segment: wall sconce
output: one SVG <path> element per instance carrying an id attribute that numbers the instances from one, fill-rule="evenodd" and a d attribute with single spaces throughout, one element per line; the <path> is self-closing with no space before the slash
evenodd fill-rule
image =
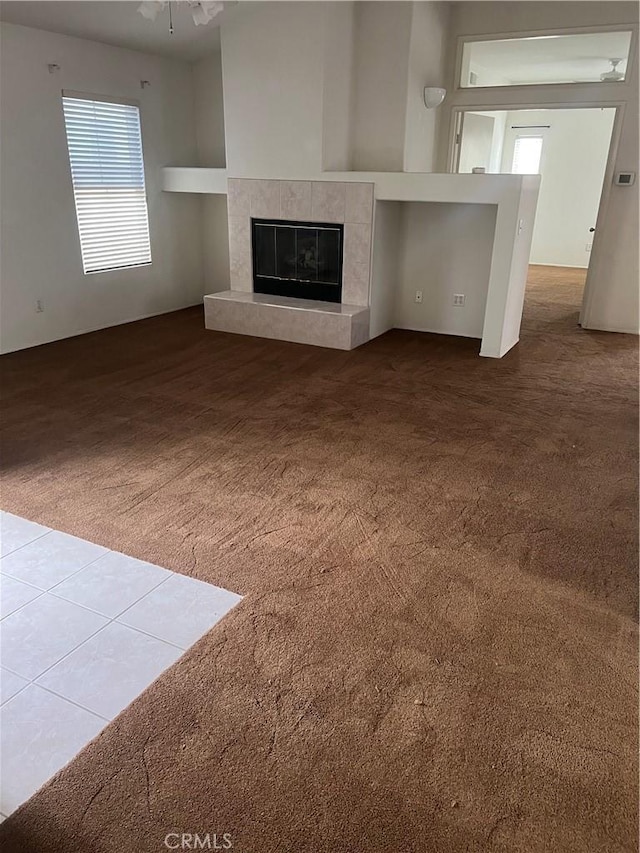
<path id="1" fill-rule="evenodd" d="M 427 109 L 432 109 L 438 107 L 443 102 L 446 95 L 446 89 L 437 87 L 425 87 L 423 92 L 424 102 Z"/>

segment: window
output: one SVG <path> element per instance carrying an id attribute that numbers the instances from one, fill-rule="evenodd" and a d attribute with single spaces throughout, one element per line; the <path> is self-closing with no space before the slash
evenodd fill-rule
<path id="1" fill-rule="evenodd" d="M 506 39 L 468 41 L 463 44 L 459 84 L 460 88 L 560 84 L 599 83 L 611 84 L 625 80 L 632 37 L 631 30 L 610 30 L 602 32 L 564 34 L 560 32 Z"/>
<path id="2" fill-rule="evenodd" d="M 129 103 L 108 102 L 95 97 L 63 93 L 63 107 L 83 264 L 85 274 L 150 264 L 151 258 L 139 108 Z"/>
<path id="3" fill-rule="evenodd" d="M 543 143 L 543 136 L 520 136 L 516 138 L 511 171 L 514 174 L 538 174 L 539 170 Z"/>

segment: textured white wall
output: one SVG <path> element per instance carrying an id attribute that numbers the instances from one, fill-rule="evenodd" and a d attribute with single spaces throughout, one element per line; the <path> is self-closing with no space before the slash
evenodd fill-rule
<path id="1" fill-rule="evenodd" d="M 502 172 L 511 172 L 515 141 L 518 135 L 542 135 L 544 140 L 540 168 L 542 178 L 533 238 L 531 263 L 581 267 L 588 267 L 590 253 L 585 247 L 594 240 L 589 231 L 596 223 L 615 114 L 613 110 L 591 110 L 517 111 L 508 113 L 503 150 Z M 512 129 L 513 126 L 551 125 L 543 130 Z"/>
<path id="2" fill-rule="evenodd" d="M 354 3 L 348 0 L 344 2 L 326 3 L 324 11 L 324 57 L 323 80 L 323 140 L 322 167 L 326 170 L 341 171 L 351 169 L 351 129 L 353 101 L 354 27 L 355 14 Z"/>
<path id="3" fill-rule="evenodd" d="M 436 167 L 437 124 L 440 113 L 439 109 L 426 110 L 422 94 L 425 86 L 446 87 L 445 51 L 447 42 L 450 13 L 450 4 L 446 2 L 413 2 L 408 70 L 403 170 L 411 172 L 434 172 Z"/>
<path id="4" fill-rule="evenodd" d="M 450 4 L 443 2 L 401 2 L 296 2 L 242 3 L 224 23 L 221 31 L 227 159 L 230 174 L 239 177 L 305 177 L 318 175 L 321 170 L 434 171 L 437 111 L 427 111 L 421 98 L 424 85 L 444 85 L 444 59 Z"/>
<path id="5" fill-rule="evenodd" d="M 224 168 L 226 164 L 222 64 L 221 52 L 219 50 L 193 64 L 194 101 L 198 158 L 198 166 L 210 168 Z"/>
<path id="6" fill-rule="evenodd" d="M 462 135 L 462 142 L 460 160 L 458 167 L 458 173 L 470 173 L 474 166 L 481 166 L 486 164 L 474 161 L 472 154 L 473 144 L 470 151 L 467 145 L 469 134 L 474 134 L 473 119 L 470 124 L 467 120 L 468 116 L 478 115 L 493 118 L 493 131 L 489 161 L 486 165 L 488 173 L 497 174 L 502 172 L 502 160 L 504 137 L 508 114 L 507 111 L 489 111 L 485 112 L 469 112 L 465 114 L 465 122 Z"/>
<path id="7" fill-rule="evenodd" d="M 413 3 L 408 2 L 356 2 L 355 21 L 354 76 L 354 98 L 352 118 L 352 169 L 364 171 L 403 171 L 409 57 Z"/>
<path id="8" fill-rule="evenodd" d="M 407 203 L 402 206 L 402 235 L 400 265 L 400 285 L 396 303 L 396 327 L 477 338 L 482 338 L 484 318 L 496 221 L 496 207 L 492 205 L 458 204 Z M 453 294 L 465 294 L 464 308 L 454 307 Z M 423 303 L 415 303 L 416 290 L 422 291 Z"/>
<path id="9" fill-rule="evenodd" d="M 236 177 L 280 178 L 314 176 L 320 173 L 322 167 L 323 117 L 324 2 L 248 2 L 240 4 L 222 27 L 221 34 L 227 164 L 230 175 Z"/>
<path id="10" fill-rule="evenodd" d="M 396 325 L 396 304 L 401 291 L 402 211 L 404 207 L 403 203 L 391 201 L 376 202 L 373 241 L 370 317 L 370 334 L 372 338 L 382 334 Z"/>
<path id="11" fill-rule="evenodd" d="M 193 65 L 193 75 L 196 137 L 198 152 L 198 163 L 200 167 L 221 168 L 226 165 L 222 63 L 221 54 L 218 50 Z M 203 271 L 205 294 L 229 289 L 230 284 L 227 207 L 226 195 L 210 195 L 204 194 L 199 197 Z"/>
<path id="12" fill-rule="evenodd" d="M 496 120 L 493 115 L 469 112 L 464 115 L 458 170 L 459 174 L 472 173 L 474 168 L 484 168 L 487 172 L 491 173 L 493 143 L 495 138 L 495 126 Z"/>
<path id="13" fill-rule="evenodd" d="M 193 164 L 196 152 L 190 65 L 18 25 L 1 25 L 1 184 L 0 205 L 1 227 L 1 350 L 15 350 L 199 303 L 203 293 L 198 201 L 192 197 L 161 192 L 161 166 Z M 61 99 L 62 88 L 110 96 L 134 98 L 140 102 L 153 264 L 147 267 L 88 275 L 83 274 Z M 48 72 L 47 63 L 59 63 L 60 71 L 53 75 Z M 44 302 L 44 311 L 36 314 L 36 300 Z M 149 80 L 152 86 L 141 90 L 140 80 Z"/>

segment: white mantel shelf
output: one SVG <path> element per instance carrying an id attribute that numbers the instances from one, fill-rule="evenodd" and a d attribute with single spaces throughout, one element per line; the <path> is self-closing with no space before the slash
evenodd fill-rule
<path id="1" fill-rule="evenodd" d="M 528 187 L 539 186 L 539 177 L 515 175 L 427 173 L 393 172 L 323 172 L 318 175 L 289 175 L 259 176 L 266 179 L 307 181 L 312 180 L 367 182 L 375 183 L 375 200 L 388 201 L 499 204 L 509 192 L 520 192 L 524 182 Z M 227 168 L 183 167 L 163 167 L 163 191 L 172 192 L 215 194 L 226 194 L 228 177 L 252 178 L 253 176 L 229 175 Z"/>
<path id="2" fill-rule="evenodd" d="M 163 189 L 170 192 L 226 194 L 228 177 L 266 180 L 360 182 L 374 183 L 375 202 L 411 202 L 496 205 L 497 211 L 480 355 L 500 359 L 518 342 L 535 214 L 540 183 L 539 175 L 520 175 L 352 172 L 323 172 L 317 175 L 228 175 L 228 169 L 166 167 L 163 171 Z M 461 232 L 460 241 L 466 236 Z"/>
<path id="3" fill-rule="evenodd" d="M 163 172 L 163 190 L 171 192 L 203 193 L 210 194 L 227 194 L 227 170 L 223 168 L 198 168 L 176 167 L 164 167 Z"/>

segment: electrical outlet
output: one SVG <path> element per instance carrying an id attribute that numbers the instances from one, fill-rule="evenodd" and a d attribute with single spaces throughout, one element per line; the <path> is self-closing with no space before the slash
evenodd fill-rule
<path id="1" fill-rule="evenodd" d="M 457 307 L 463 307 L 465 303 L 465 294 L 453 294 L 453 305 Z"/>
<path id="2" fill-rule="evenodd" d="M 415 295 L 415 303 L 422 303 L 423 301 L 423 292 L 420 290 L 416 290 Z"/>
<path id="3" fill-rule="evenodd" d="M 39 299 L 37 300 L 36 301 L 36 313 L 43 313 L 44 311 L 44 304 L 43 300 Z"/>
<path id="4" fill-rule="evenodd" d="M 592 250 L 592 242 L 591 244 L 590 242 L 585 245 L 585 249 L 588 253 L 589 252 Z"/>

